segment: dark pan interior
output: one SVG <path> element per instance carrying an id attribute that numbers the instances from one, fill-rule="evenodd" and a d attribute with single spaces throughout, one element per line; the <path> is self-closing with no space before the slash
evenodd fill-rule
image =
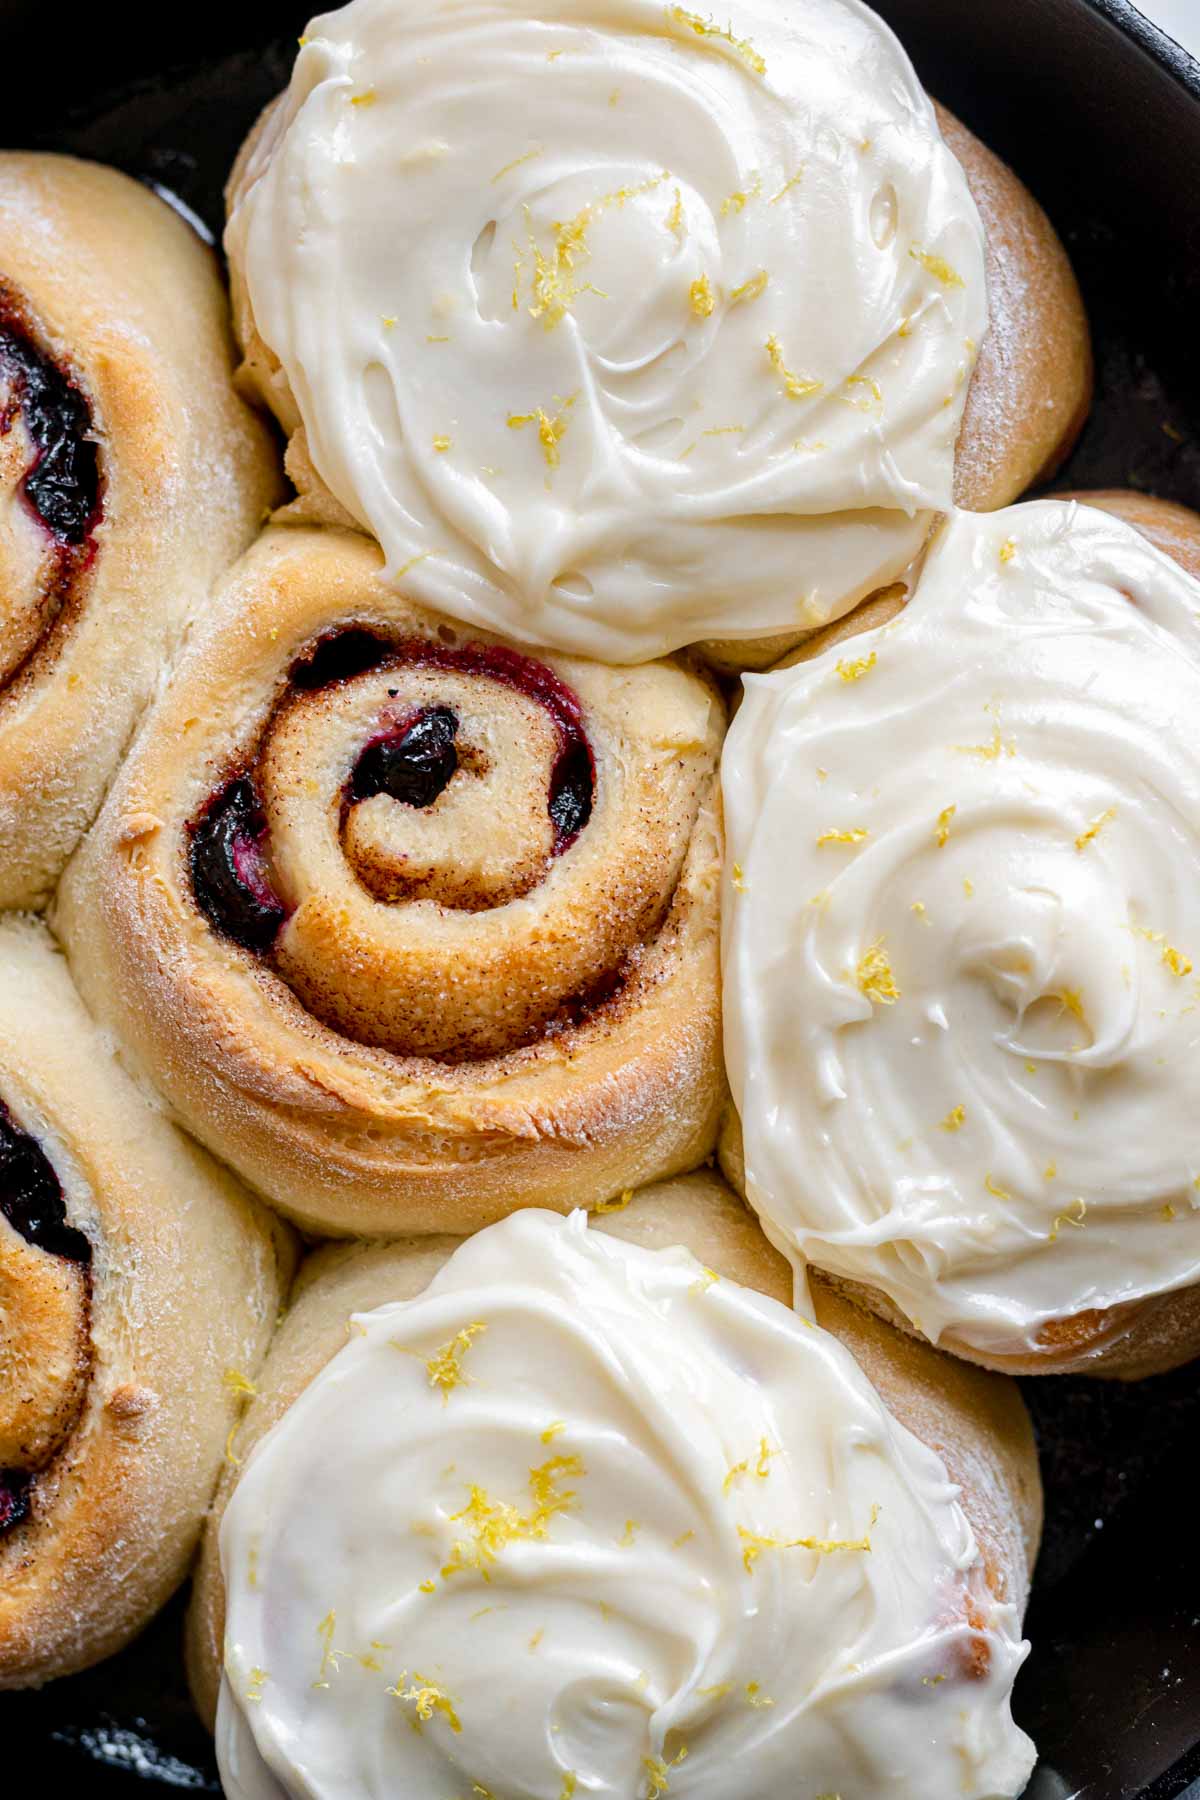
<path id="1" fill-rule="evenodd" d="M 1130 485 L 1200 507 L 1200 69 L 1120 0 L 875 0 L 907 44 L 928 86 L 1019 170 L 1048 209 L 1072 253 L 1091 313 L 1099 367 L 1095 410 L 1062 482 L 1073 487 Z M 1041 1439 L 1049 1524 L 1029 1627 L 1035 1648 L 1018 1686 L 1018 1713 L 1044 1754 L 1028 1800 L 1171 1800 L 1200 1774 L 1200 1546 L 1189 1470 L 1200 1433 L 1200 1376 L 1195 1368 L 1130 1388 L 1071 1379 L 1025 1383 Z M 0 65 L 6 73 L 4 142 L 94 155 L 169 190 L 217 234 L 222 180 L 255 113 L 285 81 L 305 10 L 284 0 L 215 0 L 205 8 L 71 7 L 48 14 L 39 0 L 0 0 Z M 13 1791 L 132 1797 L 139 1781 L 219 1793 L 209 1743 L 188 1707 L 179 1654 L 181 1606 L 177 1601 L 127 1653 L 101 1668 L 33 1695 L 0 1696 L 0 1732 Z"/>

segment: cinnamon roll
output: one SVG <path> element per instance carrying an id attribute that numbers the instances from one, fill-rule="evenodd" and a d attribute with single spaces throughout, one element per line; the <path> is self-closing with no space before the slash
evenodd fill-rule
<path id="1" fill-rule="evenodd" d="M 247 143 L 230 182 L 227 238 L 245 375 L 284 424 L 302 514 L 368 530 L 416 600 L 519 641 L 623 663 L 700 642 L 725 666 L 759 665 L 905 572 L 946 506 L 1004 504 L 1057 463 L 1087 410 L 1091 376 L 1086 320 L 1066 256 L 1047 220 L 1017 180 L 957 122 L 937 114 L 893 35 L 859 0 L 812 0 L 790 12 L 753 0 L 715 21 L 682 7 L 613 0 L 586 8 L 508 0 L 484 16 L 456 0 L 432 15 L 396 0 L 356 0 L 308 27 L 289 86 Z"/>
<path id="2" fill-rule="evenodd" d="M 243 1468 L 226 1473 L 208 1530 L 188 1629 L 197 1703 L 215 1727 L 229 1800 L 269 1800 L 321 1790 L 351 1800 L 398 1791 L 420 1800 L 472 1792 L 503 1800 L 583 1795 L 718 1797 L 775 1800 L 803 1769 L 806 1792 L 917 1800 L 1018 1795 L 1034 1757 L 1008 1710 L 1040 1498 L 1031 1431 L 1015 1388 L 904 1340 L 830 1295 L 819 1298 L 819 1324 L 791 1312 L 789 1272 L 721 1182 L 701 1175 L 652 1190 L 594 1230 L 582 1214 L 521 1213 L 471 1239 L 324 1250 L 313 1259 L 245 1421 Z"/>
<path id="3" fill-rule="evenodd" d="M 720 1096 L 715 765 L 725 720 L 711 683 L 673 661 L 620 670 L 561 656 L 535 657 L 423 611 L 380 576 L 381 555 L 365 536 L 276 527 L 237 566 L 148 724 L 63 888 L 58 918 L 80 980 L 191 1129 L 285 1211 L 322 1233 L 470 1230 L 520 1205 L 596 1203 L 652 1177 L 693 1166 L 713 1147 Z"/>
<path id="4" fill-rule="evenodd" d="M 212 255 L 177 215 L 149 191 L 112 170 L 56 156 L 1 153 L 0 158 L 0 907 L 41 906 L 100 803 L 105 787 L 189 614 L 204 598 L 213 579 L 248 542 L 278 492 L 278 472 L 266 430 L 234 394 L 226 300 Z"/>
<path id="5" fill-rule="evenodd" d="M 1056 500 L 946 522 L 905 609 L 776 673 L 751 679 L 723 761 L 731 872 L 726 895 L 726 1055 L 739 1118 L 726 1135 L 722 1160 L 779 1245 L 798 1252 L 899 1323 L 972 1360 L 1008 1370 L 1144 1376 L 1200 1354 L 1200 1171 L 1191 1124 L 1197 1100 L 1200 778 L 1192 725 L 1200 700 L 1200 583 L 1148 540 L 1154 537 L 1196 568 L 1200 517 L 1135 496 L 1099 495 L 1109 512 Z"/>
<path id="6" fill-rule="evenodd" d="M 269 1340 L 290 1268 L 289 1244 L 229 1176 L 172 1129 L 115 1064 L 111 1046 L 86 1016 L 61 958 L 40 925 L 13 916 L 0 921 L 0 1689 L 37 1685 L 95 1662 L 130 1640 L 182 1579 L 196 1542 L 230 1429 Z"/>

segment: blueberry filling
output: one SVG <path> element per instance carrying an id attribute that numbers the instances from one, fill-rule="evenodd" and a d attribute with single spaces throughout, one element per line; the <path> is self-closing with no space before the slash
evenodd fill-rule
<path id="1" fill-rule="evenodd" d="M 218 932 L 251 952 L 270 949 L 285 918 L 285 908 L 272 890 L 264 853 L 267 825 L 253 781 L 244 774 L 233 779 L 211 799 L 199 820 L 191 828 L 190 865 L 194 895 L 201 910 Z"/>
<path id="2" fill-rule="evenodd" d="M 91 1262 L 91 1246 L 85 1234 L 67 1224 L 64 1196 L 52 1166 L 37 1142 L 14 1123 L 7 1109 L 0 1102 L 0 1211 L 13 1229 L 31 1245 L 72 1262 L 86 1266 Z"/>
<path id="3" fill-rule="evenodd" d="M 422 712 L 411 723 L 370 743 L 364 751 L 353 772 L 350 791 L 352 800 L 358 801 L 382 793 L 411 806 L 424 809 L 434 803 L 458 769 L 458 755 L 455 743 L 459 722 L 455 712 L 441 706 Z"/>
<path id="4" fill-rule="evenodd" d="M 8 1531 L 23 1522 L 29 1513 L 32 1476 L 25 1471 L 13 1468 L 0 1469 L 0 1538 Z"/>
<path id="5" fill-rule="evenodd" d="M 487 676 L 525 695 L 547 711 L 555 728 L 557 747 L 546 808 L 554 829 L 553 855 L 567 851 L 591 816 L 596 770 L 577 696 L 545 665 L 499 646 L 452 646 L 416 639 L 390 644 L 371 628 L 354 627 L 320 640 L 313 650 L 293 664 L 288 677 L 293 688 L 310 693 L 345 682 L 380 666 L 415 666 Z M 268 864 L 267 821 L 251 774 L 238 774 L 213 795 L 190 829 L 189 862 L 194 895 L 203 914 L 220 934 L 253 952 L 269 951 L 288 913 L 272 887 Z M 459 768 L 458 715 L 448 706 L 429 707 L 382 733 L 365 747 L 347 783 L 346 800 L 352 804 L 382 793 L 418 809 L 432 806 Z"/>
<path id="6" fill-rule="evenodd" d="M 0 294 L 0 374 L 8 389 L 8 401 L 0 410 L 0 435 L 8 432 L 19 412 L 35 449 L 34 461 L 22 484 L 25 497 L 51 534 L 64 546 L 82 545 L 94 527 L 99 513 L 100 478 L 97 444 L 89 439 L 92 420 L 86 399 L 70 379 L 42 354 L 6 310 Z"/>

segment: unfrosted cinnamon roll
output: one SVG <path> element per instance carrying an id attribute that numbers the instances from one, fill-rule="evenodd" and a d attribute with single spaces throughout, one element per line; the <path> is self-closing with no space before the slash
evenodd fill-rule
<path id="1" fill-rule="evenodd" d="M 237 566 L 152 717 L 63 888 L 58 919 L 86 993 L 131 1046 L 191 1129 L 288 1213 L 322 1232 L 469 1230 L 519 1205 L 592 1202 L 700 1161 L 713 1144 L 721 1085 L 718 1016 L 716 759 L 725 717 L 713 686 L 676 662 L 613 670 L 575 658 L 530 656 L 422 610 L 381 579 L 378 550 L 357 534 L 275 528 Z"/>
<path id="2" fill-rule="evenodd" d="M 542 1212 L 520 1214 L 468 1241 L 360 1246 L 317 1253 L 275 1345 L 210 1520 L 189 1626 L 189 1662 L 199 1708 L 215 1727 L 229 1800 L 268 1800 L 320 1790 L 350 1800 L 402 1791 L 411 1800 L 474 1792 L 502 1800 L 596 1794 L 777 1800 L 803 1769 L 806 1792 L 894 1800 L 1012 1796 L 1022 1791 L 1033 1753 L 1007 1708 L 1041 1503 L 1031 1430 L 1015 1388 L 906 1341 L 829 1294 L 818 1298 L 818 1325 L 791 1312 L 789 1272 L 721 1181 L 703 1174 L 650 1190 L 597 1229 Z"/>
<path id="3" fill-rule="evenodd" d="M 61 957 L 40 925 L 13 916 L 0 921 L 0 1689 L 36 1685 L 93 1663 L 130 1640 L 184 1576 L 213 1488 L 227 1438 L 271 1335 L 291 1262 L 288 1241 L 229 1176 L 172 1128 L 117 1067 L 111 1046 L 85 1014 Z"/>
<path id="4" fill-rule="evenodd" d="M 1048 501 L 946 523 L 905 610 L 880 607 L 799 653 L 794 666 L 750 681 L 723 762 L 731 873 L 726 898 L 726 1052 L 737 1111 L 722 1148 L 726 1170 L 759 1210 L 770 1233 L 908 1328 L 988 1366 L 1035 1373 L 1069 1370 L 1135 1378 L 1200 1354 L 1200 1166 L 1195 1147 L 1200 775 L 1192 727 L 1200 702 L 1200 583 L 1178 565 L 1198 566 L 1200 517 L 1138 496 L 1103 494 L 1095 500 L 1141 528 L 1072 502 Z"/>
<path id="5" fill-rule="evenodd" d="M 1087 329 L 1075 281 L 1052 227 L 1018 181 L 956 121 L 938 117 L 897 40 L 858 0 L 811 0 L 793 10 L 749 0 L 716 21 L 678 5 L 507 0 L 484 15 L 457 1 L 432 13 L 396 0 L 357 0 L 308 27 L 289 87 L 248 141 L 230 182 L 227 240 L 245 376 L 281 418 L 303 513 L 370 531 L 417 600 L 518 640 L 626 663 L 700 641 L 726 666 L 765 665 L 794 641 L 903 575 L 951 498 L 982 507 L 1006 503 L 1058 461 L 1084 417 L 1092 379 Z"/>
<path id="6" fill-rule="evenodd" d="M 278 471 L 267 432 L 234 394 L 226 301 L 212 254 L 160 199 L 114 170 L 55 156 L 4 153 L 0 155 L 0 907 L 41 905 L 100 803 L 105 787 L 189 613 L 203 600 L 213 579 L 248 542 L 278 492 Z"/>

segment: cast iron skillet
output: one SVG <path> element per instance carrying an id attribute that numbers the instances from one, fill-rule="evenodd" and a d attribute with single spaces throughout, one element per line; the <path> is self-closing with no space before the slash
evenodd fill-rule
<path id="1" fill-rule="evenodd" d="M 1026 177 L 1069 244 L 1091 313 L 1099 366 L 1095 411 L 1062 482 L 1073 487 L 1132 486 L 1200 506 L 1200 67 L 1122 0 L 875 0 L 907 45 L 927 85 Z M 1200 1772 L 1200 1534 L 1192 1470 L 1200 1427 L 1200 1364 L 1131 1388 L 1067 1378 L 1024 1383 L 1040 1434 L 1049 1526 L 1028 1627 L 1035 1649 L 1017 1687 L 1017 1713 L 1043 1751 L 1027 1800 L 1173 1800 Z M 115 164 L 175 195 L 214 236 L 220 234 L 222 181 L 257 110 L 284 84 L 306 15 L 304 0 L 219 0 L 202 7 L 111 6 L 49 11 L 39 0 L 0 0 L 0 65 L 7 73 L 1 137 L 7 144 L 68 150 Z M 210 1742 L 189 1709 L 179 1655 L 182 1602 L 177 1601 L 124 1656 L 38 1694 L 0 1696 L 6 1793 L 37 1791 L 132 1800 L 142 1782 L 219 1794 Z"/>

